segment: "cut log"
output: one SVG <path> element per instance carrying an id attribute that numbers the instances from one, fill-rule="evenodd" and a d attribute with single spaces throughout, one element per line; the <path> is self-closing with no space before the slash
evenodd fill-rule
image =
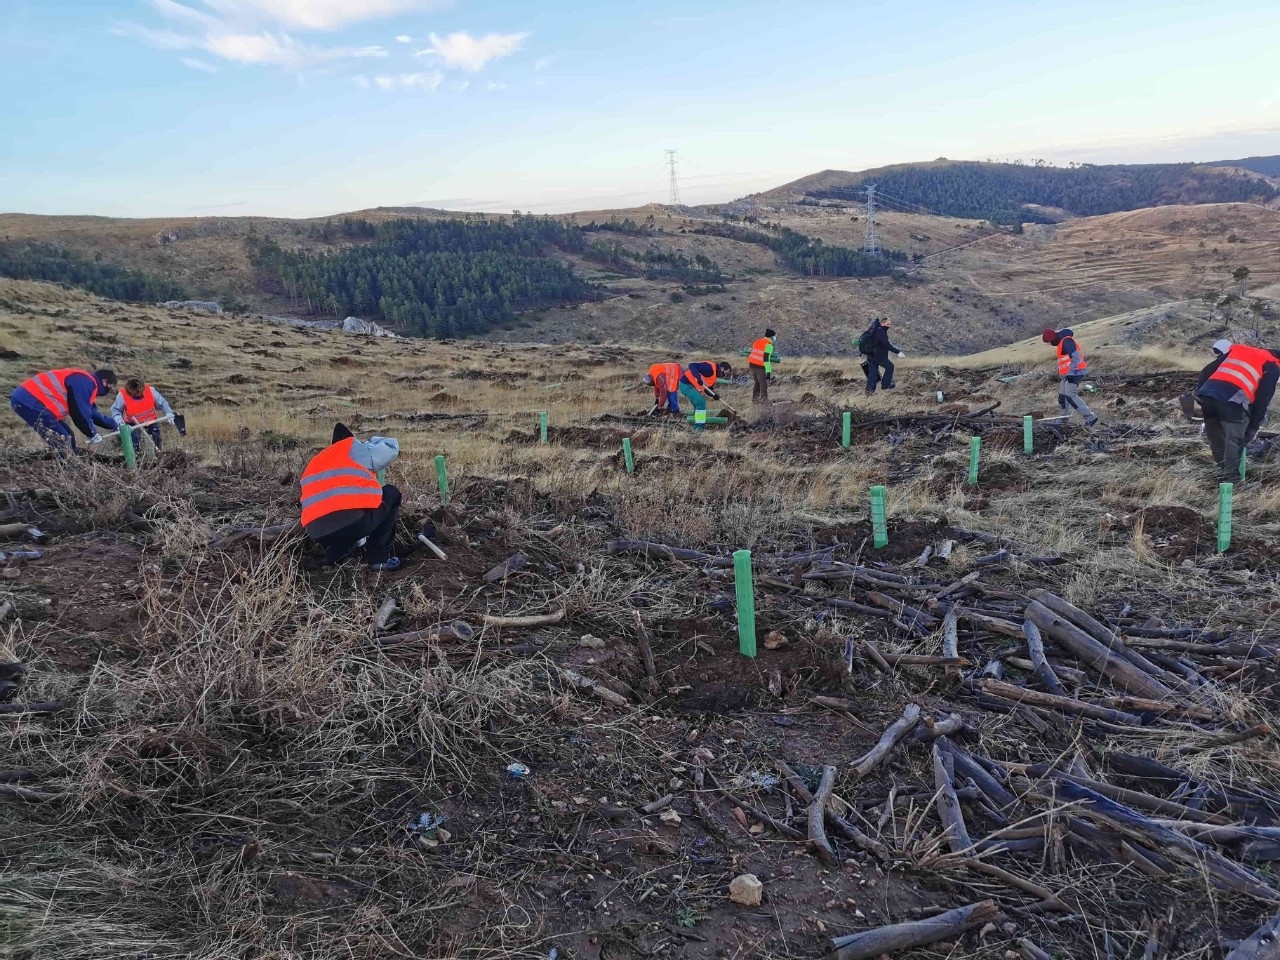
<path id="1" fill-rule="evenodd" d="M 592 693 L 596 697 L 615 707 L 624 708 L 628 705 L 628 700 L 624 696 L 582 675 L 563 667 L 557 667 L 560 676 L 570 685 L 580 690 Z"/>
<path id="2" fill-rule="evenodd" d="M 1241 942 L 1226 956 L 1225 960 L 1280 960 L 1280 913 L 1265 922 L 1247 938 Z"/>
<path id="3" fill-rule="evenodd" d="M 826 835 L 825 826 L 827 807 L 834 785 L 836 769 L 833 765 L 824 765 L 820 782 L 818 788 L 813 795 L 807 811 L 807 822 L 809 842 L 822 861 L 829 866 L 837 863 L 838 859 Z"/>
<path id="4" fill-rule="evenodd" d="M 483 575 L 483 579 L 486 583 L 493 584 L 504 580 L 512 574 L 522 569 L 527 563 L 529 558 L 526 553 L 520 552 L 510 557 Z"/>
<path id="5" fill-rule="evenodd" d="M 965 609 L 960 612 L 959 616 L 972 625 L 1000 635 L 1022 639 L 1023 633 L 1022 627 L 1016 623 L 988 615 L 969 609 Z"/>
<path id="6" fill-rule="evenodd" d="M 376 637 L 371 641 L 376 645 L 385 647 L 430 642 L 446 636 L 465 641 L 473 639 L 475 635 L 475 628 L 463 621 L 455 621 L 448 624 L 440 624 L 424 629 Z"/>
<path id="7" fill-rule="evenodd" d="M 1165 699 L 1173 696 L 1173 692 L 1162 683 L 1127 660 L 1111 652 L 1107 647 L 1080 628 L 1036 600 L 1027 606 L 1026 616 L 1042 630 L 1046 632 L 1061 646 L 1077 657 L 1085 666 L 1106 677 L 1123 691 L 1154 699 Z"/>
<path id="8" fill-rule="evenodd" d="M 955 767 L 962 777 L 972 780 L 994 805 L 999 810 L 1007 809 L 1017 803 L 1017 798 L 988 771 L 985 766 L 956 744 L 952 743 L 950 749 Z M 997 770 L 1004 768 L 993 764 Z"/>
<path id="9" fill-rule="evenodd" d="M 26 537 L 36 540 L 42 539 L 44 535 L 36 526 L 26 523 L 19 522 L 13 523 L 0 524 L 0 539 L 8 540 Z"/>
<path id="10" fill-rule="evenodd" d="M 825 955 L 828 960 L 865 960 L 957 937 L 966 931 L 996 918 L 1000 914 L 993 900 L 986 900 L 948 911 L 930 918 L 885 926 L 852 935 L 831 938 Z"/>
<path id="11" fill-rule="evenodd" d="M 1066 692 L 1045 655 L 1042 638 L 1039 629 L 1033 621 L 1028 618 L 1023 622 L 1023 631 L 1026 641 L 1031 662 L 1035 674 L 1050 693 L 1059 696 L 1066 697 Z"/>
<path id="12" fill-rule="evenodd" d="M 963 812 L 955 792 L 953 763 L 947 739 L 943 737 L 933 743 L 932 755 L 938 814 L 952 852 L 958 854 L 968 851 L 973 845 L 965 823 Z"/>
<path id="13" fill-rule="evenodd" d="M 886 759 L 898 743 L 920 722 L 921 709 L 916 703 L 908 703 L 905 708 L 901 717 L 885 730 L 877 744 L 866 754 L 853 763 L 853 771 L 856 779 L 863 779 Z"/>
<path id="14" fill-rule="evenodd" d="M 1258 874 L 1229 860 L 1212 848 L 1166 827 L 1128 807 L 1107 798 L 1099 793 L 1065 779 L 1052 781 L 1051 788 L 1057 796 L 1080 804 L 1080 814 L 1093 817 L 1125 835 L 1154 846 L 1166 855 L 1204 873 L 1226 888 L 1272 903 L 1280 903 L 1280 893 Z"/>
<path id="15" fill-rule="evenodd" d="M 375 617 L 375 629 L 379 631 L 386 629 L 397 611 L 397 601 L 393 598 L 387 598 L 379 608 Z"/>
<path id="16" fill-rule="evenodd" d="M 976 685 L 984 694 L 1013 703 L 1024 704 L 1121 724 L 1141 725 L 1141 718 L 1136 715 L 1105 707 L 1098 706 L 1070 698 L 1032 690 L 995 679 L 976 680 Z"/>

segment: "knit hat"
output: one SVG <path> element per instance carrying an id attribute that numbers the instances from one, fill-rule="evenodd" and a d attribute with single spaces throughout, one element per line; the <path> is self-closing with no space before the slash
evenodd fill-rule
<path id="1" fill-rule="evenodd" d="M 1042 340 L 1047 344 L 1052 344 L 1057 337 L 1057 332 L 1051 328 L 1045 328 L 1042 332 Z"/>
<path id="2" fill-rule="evenodd" d="M 1219 339 L 1213 343 L 1212 348 L 1214 352 L 1221 355 L 1225 355 L 1230 351 L 1234 344 L 1229 340 L 1225 339 Z"/>

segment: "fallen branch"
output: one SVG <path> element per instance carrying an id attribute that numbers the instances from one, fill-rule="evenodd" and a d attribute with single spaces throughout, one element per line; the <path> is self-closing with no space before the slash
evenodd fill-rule
<path id="1" fill-rule="evenodd" d="M 1247 938 L 1239 943 L 1225 958 L 1225 960 L 1277 960 L 1280 956 L 1280 913 L 1264 923 Z"/>
<path id="2" fill-rule="evenodd" d="M 947 739 L 943 737 L 934 742 L 932 749 L 933 766 L 937 796 L 936 806 L 952 853 L 960 854 L 973 846 L 955 790 L 953 764 Z"/>
<path id="3" fill-rule="evenodd" d="M 208 545 L 208 549 L 213 550 L 221 549 L 238 542 L 252 538 L 256 538 L 260 544 L 266 544 L 302 531 L 302 525 L 300 520 L 294 520 L 283 523 L 269 526 L 238 528 L 226 533 Z"/>
<path id="4" fill-rule="evenodd" d="M 758 821 L 767 825 L 783 836 L 796 840 L 803 840 L 807 839 L 805 834 L 798 830 L 776 820 L 766 812 L 758 809 L 733 795 L 717 781 L 708 770 L 705 774 L 711 779 L 714 786 L 729 800 Z"/>
<path id="5" fill-rule="evenodd" d="M 1104 645 L 1079 627 L 1055 613 L 1038 601 L 1032 601 L 1026 609 L 1026 616 L 1047 633 L 1061 646 L 1073 654 L 1086 666 L 1109 679 L 1124 691 L 1155 699 L 1172 698 L 1172 691 L 1158 680 L 1129 661 L 1112 652 Z"/>
<path id="6" fill-rule="evenodd" d="M 960 608 L 958 604 L 950 609 L 944 617 L 942 647 L 943 655 L 948 658 L 959 659 L 957 615 Z M 945 673 L 948 679 L 957 679 L 961 673 L 959 666 L 947 666 Z"/>
<path id="7" fill-rule="evenodd" d="M 57 794 L 12 784 L 0 783 L 0 799 L 7 798 L 27 802 L 43 802 L 56 799 Z"/>
<path id="8" fill-rule="evenodd" d="M 529 559 L 526 553 L 520 552 L 510 557 L 483 575 L 484 582 L 491 584 L 501 581 L 524 567 Z"/>
<path id="9" fill-rule="evenodd" d="M 471 625 L 463 621 L 454 621 L 448 624 L 439 624 L 428 628 L 373 638 L 372 643 L 382 647 L 386 647 L 434 641 L 444 637 L 450 637 L 467 642 L 475 637 L 475 630 Z"/>
<path id="10" fill-rule="evenodd" d="M 899 742 L 920 722 L 921 709 L 916 703 L 908 703 L 904 709 L 902 717 L 885 730 L 877 744 L 866 754 L 854 763 L 853 770 L 856 779 L 863 779 L 886 759 Z"/>
<path id="11" fill-rule="evenodd" d="M 659 685 L 657 680 L 656 665 L 649 633 L 644 626 L 641 616 L 638 611 L 633 611 L 637 629 L 637 636 L 646 675 L 646 687 L 650 693 L 658 693 Z"/>
<path id="12" fill-rule="evenodd" d="M 62 701 L 46 701 L 42 702 L 8 703 L 0 703 L 0 715 L 50 714 L 61 711 L 67 705 Z"/>
<path id="13" fill-rule="evenodd" d="M 378 610 L 375 616 L 375 629 L 379 631 L 386 629 L 397 610 L 397 602 L 394 597 L 386 599 Z"/>
<path id="14" fill-rule="evenodd" d="M 482 621 L 486 626 L 505 627 L 531 627 L 555 624 L 563 621 L 566 616 L 566 610 L 562 608 L 552 613 L 522 616 L 511 616 L 483 615 Z"/>
<path id="15" fill-rule="evenodd" d="M 559 675 L 570 685 L 580 690 L 592 693 L 596 697 L 613 706 L 621 708 L 628 706 L 628 700 L 620 694 L 582 675 L 563 667 L 557 667 Z"/>
<path id="16" fill-rule="evenodd" d="M 995 679 L 983 679 L 976 682 L 976 686 L 985 694 L 1014 704 L 1026 704 L 1120 724 L 1141 725 L 1141 718 L 1133 714 L 1095 705 L 1063 696 L 1040 692 Z"/>
<path id="17" fill-rule="evenodd" d="M 829 866 L 837 863 L 836 854 L 827 837 L 825 830 L 826 807 L 833 789 L 837 769 L 831 765 L 824 765 L 820 782 L 817 790 L 813 795 L 807 811 L 807 821 L 809 842 L 823 862 Z"/>
<path id="18" fill-rule="evenodd" d="M 708 563 L 723 566 L 732 566 L 732 559 L 719 557 L 696 550 L 673 547 L 656 542 L 636 540 L 617 540 L 606 543 L 606 550 L 610 554 L 638 553 L 651 558 L 662 559 L 672 559 Z"/>
<path id="19" fill-rule="evenodd" d="M 1045 654 L 1042 637 L 1038 627 L 1029 619 L 1025 619 L 1023 625 L 1023 630 L 1027 645 L 1030 658 L 1035 674 L 1050 693 L 1059 696 L 1066 697 L 1066 692 L 1054 670 L 1048 661 Z"/>
<path id="20" fill-rule="evenodd" d="M 884 926 L 852 935 L 831 938 L 826 953 L 827 960 L 865 960 L 934 943 L 941 940 L 954 938 L 972 928 L 997 918 L 999 912 L 993 900 L 986 900 L 948 911 L 931 918 Z"/>

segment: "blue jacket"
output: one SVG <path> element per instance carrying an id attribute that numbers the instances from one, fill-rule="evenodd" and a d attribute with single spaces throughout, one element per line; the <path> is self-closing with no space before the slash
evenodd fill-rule
<path id="1" fill-rule="evenodd" d="M 715 365 L 710 362 L 692 362 L 686 368 L 687 372 L 700 384 L 704 387 L 708 387 L 706 379 L 715 375 L 716 371 Z M 709 387 L 711 389 L 715 387 Z"/>
<path id="2" fill-rule="evenodd" d="M 113 432 L 117 426 L 113 420 L 99 411 L 92 400 L 95 389 L 100 397 L 106 394 L 110 388 L 93 376 L 85 374 L 72 374 L 66 378 L 70 419 L 85 437 L 91 437 L 97 432 L 94 425 Z M 11 396 L 13 403 L 39 411 L 48 412 L 44 404 L 24 388 L 18 387 Z"/>

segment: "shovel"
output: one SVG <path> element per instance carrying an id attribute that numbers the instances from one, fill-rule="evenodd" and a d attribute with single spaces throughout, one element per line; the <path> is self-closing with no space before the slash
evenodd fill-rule
<path id="1" fill-rule="evenodd" d="M 163 417 L 145 424 L 132 425 L 133 428 L 144 428 L 149 426 L 167 422 L 173 422 L 178 428 L 181 435 L 185 435 L 185 418 L 180 415 L 174 414 L 174 415 Z M 119 428 L 118 430 L 107 433 L 99 434 L 104 438 L 118 436 L 120 432 Z"/>

